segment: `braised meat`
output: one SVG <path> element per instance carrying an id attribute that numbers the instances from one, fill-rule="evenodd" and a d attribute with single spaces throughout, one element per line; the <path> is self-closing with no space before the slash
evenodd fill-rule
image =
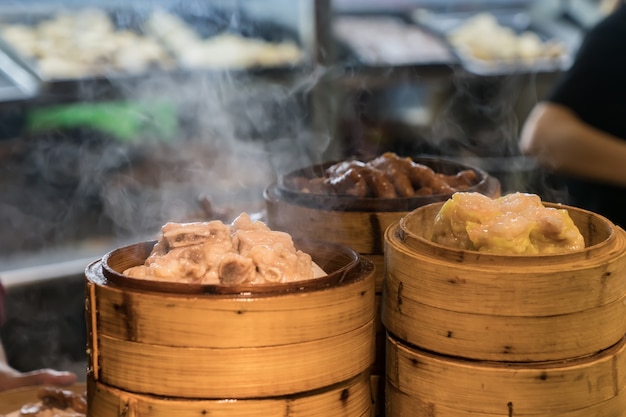
<path id="1" fill-rule="evenodd" d="M 346 195 L 361 198 L 395 198 L 421 196 L 437 194 L 450 194 L 454 192 L 467 190 L 478 182 L 477 173 L 472 169 L 463 170 L 454 175 L 438 173 L 428 166 L 418 163 L 407 157 L 403 158 L 392 152 L 387 152 L 368 162 L 356 161 L 342 161 L 327 168 L 324 173 L 324 177 L 308 178 L 297 176 L 286 179 L 286 185 L 301 192 L 313 194 L 325 194 Z"/>

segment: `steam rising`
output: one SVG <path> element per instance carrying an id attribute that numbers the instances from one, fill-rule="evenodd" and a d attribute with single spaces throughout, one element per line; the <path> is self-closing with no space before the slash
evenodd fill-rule
<path id="1" fill-rule="evenodd" d="M 296 69 L 277 79 L 256 74 L 221 72 L 175 77 L 156 75 L 134 82 L 118 81 L 115 85 L 123 94 L 141 125 L 136 137 L 125 138 L 89 129 L 66 129 L 35 135 L 24 148 L 21 163 L 13 168 L 24 178 L 0 208 L 8 227 L 13 228 L 21 240 L 8 242 L 6 250 L 22 250 L 100 234 L 137 239 L 154 235 L 165 221 L 204 220 L 215 214 L 204 211 L 199 199 L 208 200 L 214 209 L 227 220 L 243 211 L 262 214 L 263 207 L 262 192 L 281 173 L 319 161 L 329 145 L 329 132 L 314 132 L 310 107 L 311 93 L 323 75 L 323 70 L 313 74 Z M 167 109 L 175 112 L 174 117 L 180 123 L 170 130 L 161 118 L 168 119 Z M 167 111 L 141 113 L 147 104 L 161 103 Z M 36 194 L 25 194 L 22 190 L 31 188 Z"/>
<path id="2" fill-rule="evenodd" d="M 3 176 L 13 177 L 0 203 L 0 226 L 15 238 L 0 243 L 0 249 L 7 253 L 50 247 L 81 239 L 97 237 L 136 240 L 154 236 L 165 221 L 202 220 L 216 215 L 227 221 L 243 211 L 263 216 L 262 191 L 281 174 L 305 166 L 344 156 L 336 146 L 344 137 L 335 137 L 336 117 L 342 111 L 331 107 L 343 99 L 342 92 L 327 88 L 334 76 L 351 77 L 320 66 L 305 66 L 274 71 L 219 71 L 155 74 L 145 77 L 113 78 L 109 81 L 134 113 L 129 126 L 125 119 L 115 118 L 106 132 L 64 127 L 44 134 L 36 134 L 28 141 L 16 140 L 10 151 L 19 156 L 3 166 Z M 360 140 L 345 153 L 369 158 L 388 150 L 412 156 L 434 153 L 480 167 L 493 175 L 502 166 L 489 165 L 490 158 L 518 157 L 517 142 L 519 122 L 514 103 L 524 83 L 534 84 L 536 80 L 517 77 L 499 80 L 482 80 L 461 73 L 452 75 L 453 95 L 435 103 L 417 103 L 434 112 L 429 126 L 410 138 L 412 142 L 403 149 L 391 149 L 388 143 L 372 147 Z M 87 82 L 78 84 L 78 94 L 87 101 L 102 99 L 109 87 Z M 222 13 L 216 19 L 230 29 L 249 31 L 240 12 Z M 205 14 L 209 6 L 199 2 L 185 2 L 184 11 L 193 15 Z M 527 184 L 525 177 L 511 187 L 516 190 L 523 189 Z M 260 8 L 256 2 L 240 2 L 250 8 Z M 534 171 L 521 160 L 519 170 Z M 162 112 L 147 111 L 150 106 L 161 106 Z M 285 0 L 283 6 L 294 7 L 293 3 Z M 329 100 L 320 105 L 319 96 Z M 174 7 L 184 9 L 182 1 Z M 210 202 L 210 211 L 203 202 Z"/>

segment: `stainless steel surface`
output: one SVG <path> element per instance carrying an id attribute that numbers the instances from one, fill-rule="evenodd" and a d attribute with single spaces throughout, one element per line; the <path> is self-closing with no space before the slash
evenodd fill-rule
<path id="1" fill-rule="evenodd" d="M 0 50 L 0 101 L 6 102 L 30 99 L 36 96 L 39 90 L 39 80 L 29 71 L 10 56 L 7 52 Z"/>
<path id="2" fill-rule="evenodd" d="M 478 8 L 473 10 L 453 11 L 432 10 L 425 8 L 418 8 L 411 12 L 411 16 L 414 22 L 437 34 L 447 43 L 458 58 L 462 67 L 470 73 L 486 76 L 493 76 L 520 73 L 561 72 L 567 70 L 571 64 L 576 51 L 579 45 L 581 31 L 545 14 L 537 13 L 533 7 L 523 8 L 505 7 L 501 8 Z M 499 59 L 495 57 L 491 59 L 483 59 L 473 56 L 470 50 L 463 50 L 454 45 L 451 39 L 454 32 L 465 26 L 470 20 L 479 16 L 484 18 L 491 17 L 495 19 L 499 28 L 511 30 L 516 36 L 531 33 L 537 35 L 542 42 L 551 42 L 560 44 L 563 52 L 557 56 L 544 56 L 526 59 L 518 56 L 511 59 Z M 500 41 L 502 50 L 511 50 L 514 46 L 503 42 L 508 39 L 499 39 L 499 33 L 491 33 L 491 38 L 484 39 L 485 45 L 494 46 Z M 488 37 L 490 33 L 485 26 L 483 36 Z M 479 30 L 474 26 L 475 31 Z"/>
<path id="3" fill-rule="evenodd" d="M 55 16 L 60 12 L 71 12 L 93 8 L 107 12 L 118 29 L 128 29 L 145 36 L 145 21 L 154 10 L 162 8 L 185 19 L 186 23 L 204 38 L 227 31 L 248 37 L 270 40 L 293 40 L 303 52 L 303 60 L 290 64 L 271 65 L 241 69 L 229 68 L 230 72 L 236 74 L 240 72 L 261 76 L 288 76 L 294 73 L 310 70 L 318 61 L 328 62 L 332 57 L 332 44 L 326 39 L 328 31 L 325 26 L 329 20 L 330 7 L 327 0 L 320 1 L 308 0 L 297 1 L 279 0 L 264 3 L 246 0 L 223 0 L 208 2 L 178 2 L 165 0 L 157 1 L 118 2 L 92 1 L 79 2 L 50 0 L 0 4 L 0 26 L 15 23 L 31 26 Z M 172 78 L 194 76 L 215 72 L 216 68 L 187 68 L 179 62 L 162 66 L 153 66 L 147 70 L 120 70 L 112 67 L 97 73 L 73 76 L 48 75 L 39 67 L 38 60 L 23 55 L 5 40 L 0 39 L 0 51 L 10 59 L 0 59 L 0 69 L 15 77 L 19 86 L 33 97 L 42 92 L 44 96 L 62 97 L 66 100 L 97 99 L 124 96 L 125 90 L 146 78 Z M 35 91 L 20 78 L 19 68 L 24 68 L 42 87 Z M 172 63 L 177 58 L 171 56 Z"/>

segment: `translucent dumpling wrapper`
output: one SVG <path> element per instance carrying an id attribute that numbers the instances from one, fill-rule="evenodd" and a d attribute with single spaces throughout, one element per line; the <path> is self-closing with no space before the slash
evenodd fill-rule
<path id="1" fill-rule="evenodd" d="M 522 193 L 513 193 L 494 199 L 478 193 L 455 193 L 442 207 L 435 218 L 432 241 L 448 247 L 505 255 L 528 255 L 565 253 L 581 249 L 585 246 L 584 238 L 565 209 L 546 207 L 542 204 L 540 197 L 534 194 Z"/>

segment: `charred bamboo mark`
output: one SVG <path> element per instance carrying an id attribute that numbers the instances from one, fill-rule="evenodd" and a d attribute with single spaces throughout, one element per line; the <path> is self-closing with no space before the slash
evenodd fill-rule
<path id="1" fill-rule="evenodd" d="M 614 394 L 616 396 L 620 394 L 621 388 L 620 379 L 618 374 L 618 370 L 621 369 L 619 362 L 618 364 L 618 359 L 615 355 L 612 359 L 612 375 Z"/>
<path id="2" fill-rule="evenodd" d="M 416 367 L 420 364 L 418 360 L 414 358 L 412 358 L 410 359 L 411 365 L 414 365 L 412 366 Z"/>
<path id="3" fill-rule="evenodd" d="M 546 372 L 542 372 L 538 377 L 539 380 L 544 381 L 548 379 L 548 376 Z"/>
<path id="4" fill-rule="evenodd" d="M 208 411 L 204 409 L 202 410 L 201 411 L 201 415 L 207 415 L 208 413 Z"/>
<path id="5" fill-rule="evenodd" d="M 507 404 L 508 412 L 508 417 L 513 417 L 514 415 L 513 404 L 512 402 L 508 402 Z"/>
<path id="6" fill-rule="evenodd" d="M 462 284 L 466 283 L 466 279 L 462 278 L 458 276 L 454 276 L 448 280 L 449 283 L 454 284 Z"/>
<path id="7" fill-rule="evenodd" d="M 292 415 L 291 411 L 291 406 L 292 400 L 287 398 L 285 408 L 284 417 L 288 417 Z"/>
<path id="8" fill-rule="evenodd" d="M 123 320 L 122 320 L 125 332 L 126 340 L 134 341 L 136 336 L 135 331 L 134 324 L 135 320 L 134 318 L 134 314 L 132 310 L 132 296 L 124 292 L 121 303 L 113 303 L 113 309 L 122 316 Z"/>
<path id="9" fill-rule="evenodd" d="M 364 296 L 367 294 L 367 291 L 362 291 L 358 294 L 363 297 Z"/>
<path id="10" fill-rule="evenodd" d="M 382 233 L 380 232 L 381 228 L 380 220 L 376 214 L 370 214 L 369 218 L 372 231 L 372 245 L 373 253 L 383 253 L 383 244 Z"/>
<path id="11" fill-rule="evenodd" d="M 448 337 L 446 338 L 451 338 L 453 337 L 453 333 L 452 331 L 448 331 L 446 336 Z"/>
<path id="12" fill-rule="evenodd" d="M 341 401 L 343 406 L 347 405 L 348 400 L 350 396 L 350 392 L 348 388 L 346 388 L 341 391 L 340 398 Z"/>
<path id="13" fill-rule="evenodd" d="M 406 238 L 406 234 L 405 233 L 402 229 L 398 228 L 397 228 L 395 232 L 395 236 L 400 242 L 404 242 Z"/>
<path id="14" fill-rule="evenodd" d="M 237 310 L 236 313 L 238 315 L 242 315 L 246 312 L 242 310 L 241 310 Z"/>
<path id="15" fill-rule="evenodd" d="M 401 282 L 399 282 L 397 293 L 397 310 L 400 311 L 401 311 L 401 307 L 403 302 L 402 297 L 403 287 L 403 283 Z"/>
<path id="16" fill-rule="evenodd" d="M 510 354 L 513 349 L 512 346 L 504 345 L 503 348 L 502 353 L 505 354 Z"/>

